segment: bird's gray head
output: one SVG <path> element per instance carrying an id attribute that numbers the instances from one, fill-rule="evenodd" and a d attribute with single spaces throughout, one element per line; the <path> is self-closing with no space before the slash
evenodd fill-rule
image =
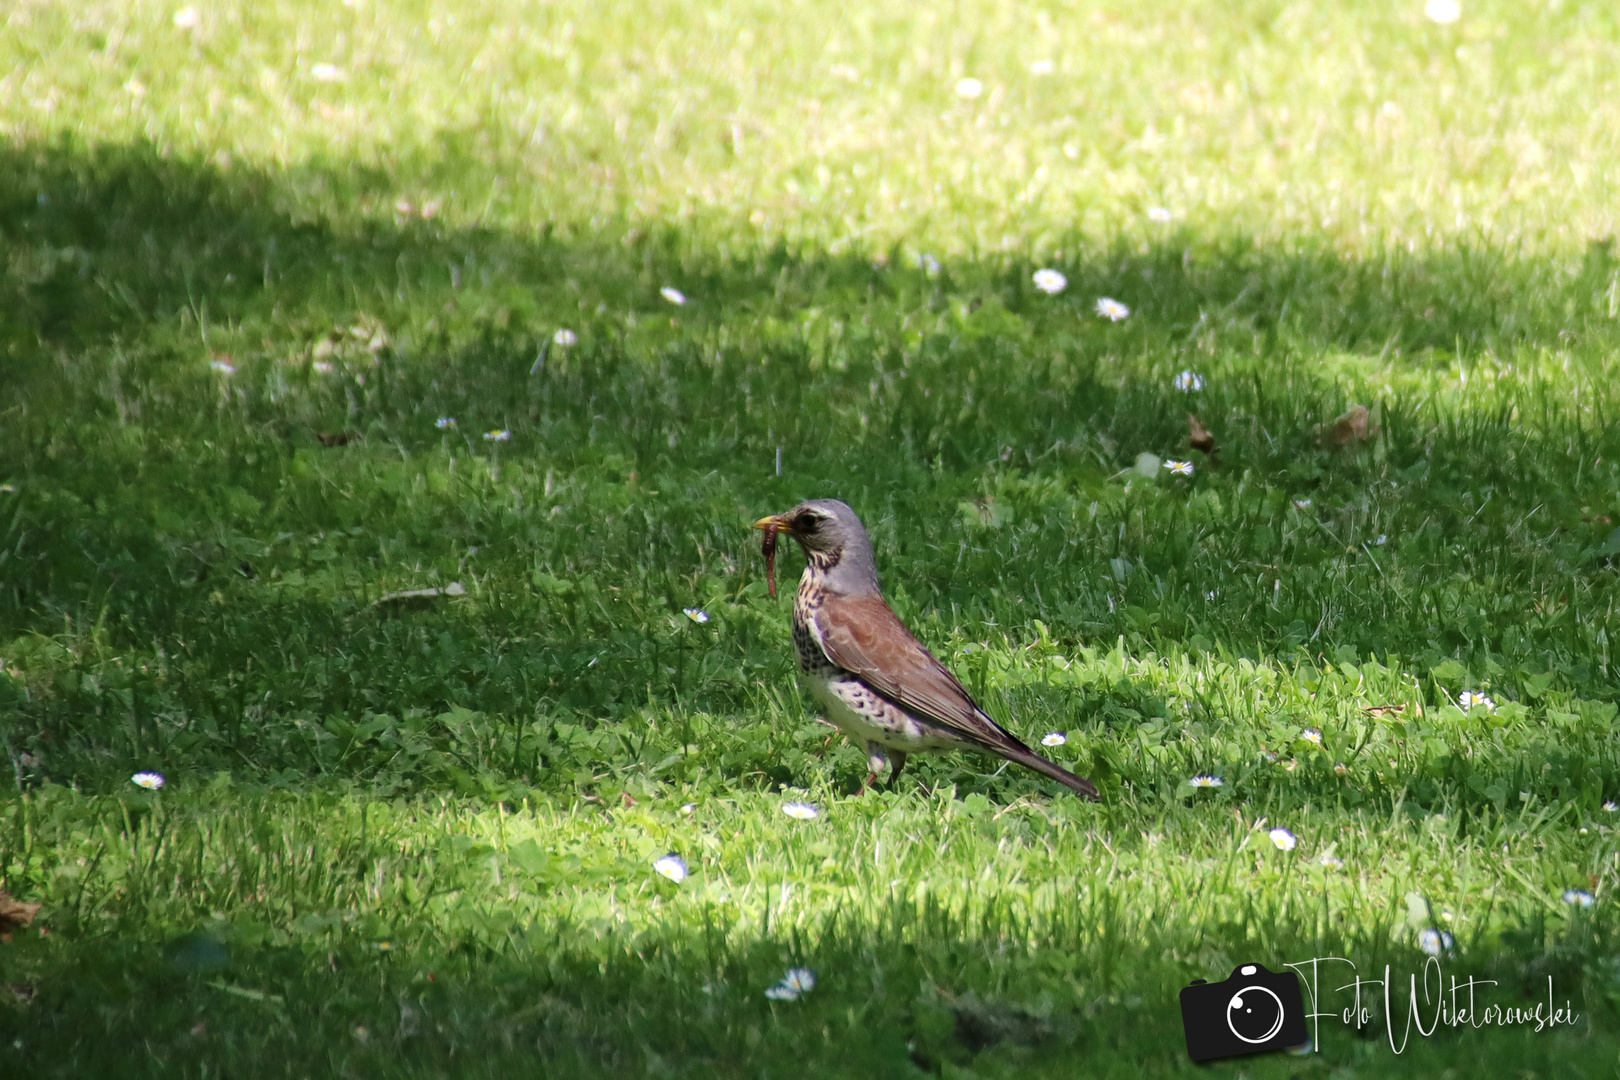
<path id="1" fill-rule="evenodd" d="M 842 501 L 830 499 L 817 499 L 801 503 L 785 513 L 762 519 L 754 524 L 759 530 L 773 527 L 792 536 L 800 543 L 812 568 L 822 575 L 824 586 L 834 592 L 849 595 L 876 594 L 881 592 L 876 572 L 872 547 L 865 528 L 852 508 Z"/>

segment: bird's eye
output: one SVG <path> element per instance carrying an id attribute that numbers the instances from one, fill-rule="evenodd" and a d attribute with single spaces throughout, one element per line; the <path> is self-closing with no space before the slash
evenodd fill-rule
<path id="1" fill-rule="evenodd" d="M 800 515 L 794 524 L 795 531 L 801 534 L 807 534 L 816 532 L 821 522 L 820 515 L 808 512 Z"/>

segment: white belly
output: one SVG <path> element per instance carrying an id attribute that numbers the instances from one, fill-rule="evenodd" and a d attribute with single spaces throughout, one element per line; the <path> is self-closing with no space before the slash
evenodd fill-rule
<path id="1" fill-rule="evenodd" d="M 826 679 L 814 674 L 806 674 L 805 681 L 812 695 L 825 707 L 828 719 L 860 747 L 869 741 L 891 748 L 907 752 L 951 749 L 958 742 L 943 736 L 919 723 L 906 712 L 874 694 L 859 680 L 852 678 Z"/>

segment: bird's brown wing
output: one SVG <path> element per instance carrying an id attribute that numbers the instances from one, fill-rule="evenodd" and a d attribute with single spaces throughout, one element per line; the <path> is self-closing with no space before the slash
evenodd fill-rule
<path id="1" fill-rule="evenodd" d="M 909 631 L 880 596 L 846 597 L 828 596 L 811 617 L 823 651 L 832 662 L 855 674 L 880 694 L 969 741 L 996 750 L 1030 752 L 1026 746 L 982 711 L 962 684 Z"/>
<path id="2" fill-rule="evenodd" d="M 911 633 L 879 596 L 851 597 L 826 596 L 811 616 L 811 629 L 828 659 L 861 679 L 877 693 L 972 745 L 1005 757 L 1063 783 L 1087 799 L 1099 800 L 1098 789 L 1089 781 L 1045 759 L 1008 732 L 979 708 L 965 688 Z"/>

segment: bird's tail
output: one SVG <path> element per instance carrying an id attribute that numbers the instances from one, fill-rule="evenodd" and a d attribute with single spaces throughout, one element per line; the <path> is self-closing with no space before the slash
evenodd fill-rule
<path id="1" fill-rule="evenodd" d="M 998 751 L 1010 760 L 1025 766 L 1065 785 L 1084 798 L 1093 801 L 1102 801 L 1098 789 L 1088 780 L 1066 770 L 1031 750 L 1005 748 Z"/>

